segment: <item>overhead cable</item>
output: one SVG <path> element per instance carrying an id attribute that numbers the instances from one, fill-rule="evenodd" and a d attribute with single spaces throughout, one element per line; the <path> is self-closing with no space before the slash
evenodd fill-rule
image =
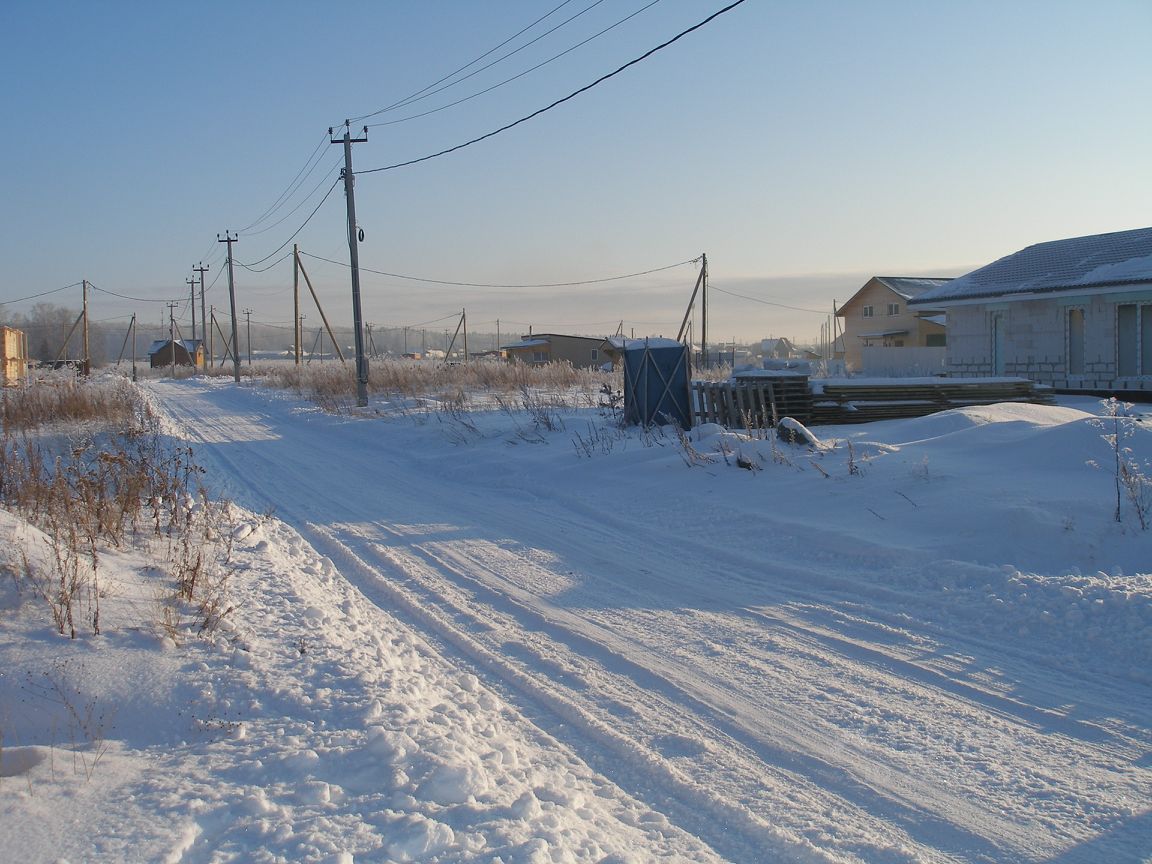
<path id="1" fill-rule="evenodd" d="M 567 287 L 600 283 L 638 277 L 694 263 L 700 259 L 696 258 L 640 272 L 589 280 L 548 283 L 520 284 L 502 284 L 450 281 L 399 274 L 363 267 L 358 268 L 363 272 L 367 272 L 399 279 L 461 287 L 494 288 L 540 288 Z M 351 267 L 347 263 L 301 251 L 301 255 L 345 267 Z"/>
<path id="2" fill-rule="evenodd" d="M 721 288 L 710 282 L 707 288 L 717 291 L 721 293 L 762 304 L 790 310 L 815 314 L 825 315 L 829 314 L 827 310 L 817 310 L 798 307 L 788 305 L 769 301 L 754 297 L 749 296 Z"/>
<path id="3" fill-rule="evenodd" d="M 544 113 L 611 78 L 628 68 L 639 63 L 691 33 L 706 25 L 721 15 L 742 4 L 747 0 L 736 0 L 703 20 L 613 71 L 604 75 L 587 85 L 562 98 L 555 101 L 549 105 L 504 126 L 476 138 L 429 155 L 382 167 L 357 171 L 356 174 L 365 174 L 397 169 L 430 160 L 456 151 L 480 142 L 515 127 Z"/>
<path id="4" fill-rule="evenodd" d="M 291 236 L 272 252 L 257 261 L 245 263 L 237 262 L 244 268 L 249 269 L 263 263 L 274 256 L 279 252 L 293 240 L 313 218 L 340 182 L 342 178 L 337 178 L 336 180 L 307 218 Z"/>
<path id="5" fill-rule="evenodd" d="M 122 299 L 129 300 L 136 302 L 153 302 L 157 303 L 180 302 L 184 302 L 183 298 L 166 298 L 160 299 L 135 297 L 122 294 L 106 289 L 101 288 L 90 281 L 87 284 L 96 291 Z"/>
<path id="6" fill-rule="evenodd" d="M 564 0 L 560 4 L 530 24 L 491 49 L 468 63 L 420 90 L 390 105 L 368 114 L 353 118 L 351 122 L 356 123 L 409 103 L 426 92 L 463 71 L 501 48 L 555 13 L 573 0 Z"/>
<path id="7" fill-rule="evenodd" d="M 328 143 L 328 139 L 325 135 L 309 156 L 304 165 L 290 183 L 288 187 L 273 203 L 269 208 L 246 227 L 238 229 L 238 233 L 245 233 L 261 222 L 277 209 L 281 202 L 287 199 L 315 168 L 319 163 L 318 154 L 323 151 L 324 145 Z"/>
<path id="8" fill-rule="evenodd" d="M 577 49 L 617 27 L 659 2 L 661 0 L 651 0 L 646 5 L 593 35 L 555 55 L 513 76 L 477 92 L 442 106 L 402 118 L 368 125 L 371 128 L 397 124 L 424 117 L 456 106 L 490 92 L 529 74 Z"/>
<path id="9" fill-rule="evenodd" d="M 15 303 L 23 302 L 29 300 L 35 299 L 57 293 L 82 285 L 82 282 L 76 282 L 69 285 L 63 286 L 62 288 L 54 289 L 25 297 L 8 300 L 0 300 L 0 304 Z"/>

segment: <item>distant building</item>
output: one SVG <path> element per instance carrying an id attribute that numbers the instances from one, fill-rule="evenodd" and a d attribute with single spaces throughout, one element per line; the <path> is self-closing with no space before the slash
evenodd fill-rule
<path id="1" fill-rule="evenodd" d="M 794 355 L 795 349 L 791 342 L 785 338 L 782 337 L 778 338 L 770 338 L 761 340 L 761 355 L 763 359 L 788 359 Z"/>
<path id="2" fill-rule="evenodd" d="M 3 367 L 3 376 L 2 383 L 6 386 L 16 384 L 23 380 L 27 372 L 27 338 L 23 331 L 4 326 L 0 328 L 0 361 Z"/>
<path id="3" fill-rule="evenodd" d="M 909 309 L 909 302 L 923 294 L 948 284 L 951 278 L 930 278 L 877 276 L 872 278 L 847 301 L 836 313 L 844 322 L 844 360 L 849 371 L 860 370 L 864 347 L 906 348 L 944 347 L 946 343 L 945 317 L 939 310 L 923 305 L 919 311 Z"/>
<path id="4" fill-rule="evenodd" d="M 204 349 L 202 340 L 176 340 L 173 344 L 172 340 L 157 340 L 152 343 L 147 352 L 150 359 L 150 365 L 153 369 L 174 366 L 202 366 L 204 362 Z"/>
<path id="5" fill-rule="evenodd" d="M 562 335 L 558 334 L 529 334 L 517 342 L 502 346 L 500 350 L 508 360 L 522 362 L 532 365 L 543 365 L 551 362 L 566 361 L 576 368 L 598 368 L 611 359 L 612 347 L 606 338 Z"/>

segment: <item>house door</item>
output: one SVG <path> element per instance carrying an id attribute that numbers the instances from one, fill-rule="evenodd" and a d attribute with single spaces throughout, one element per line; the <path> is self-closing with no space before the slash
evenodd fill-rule
<path id="1" fill-rule="evenodd" d="M 1006 367 L 1005 363 L 1006 341 L 1004 315 L 1000 313 L 992 313 L 990 317 L 991 321 L 992 365 L 993 374 L 997 376 L 1004 376 Z"/>
<path id="2" fill-rule="evenodd" d="M 1138 363 L 1138 307 L 1134 304 L 1117 305 L 1117 377 L 1132 377 L 1139 374 Z"/>

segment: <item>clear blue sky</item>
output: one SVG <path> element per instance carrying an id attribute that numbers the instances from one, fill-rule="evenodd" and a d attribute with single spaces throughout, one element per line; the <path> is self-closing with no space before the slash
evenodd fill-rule
<path id="1" fill-rule="evenodd" d="M 646 270 L 708 254 L 713 285 L 708 328 L 715 339 L 814 338 L 834 298 L 845 301 L 869 275 L 959 274 L 1034 242 L 1152 225 L 1152 4 L 1144 0 L 1077 2 L 747 2 L 697 32 L 560 107 L 487 141 L 413 167 L 360 175 L 356 189 L 363 267 L 450 281 L 508 284 L 578 281 Z M 0 61 L 5 89 L 0 155 L 2 176 L 0 304 L 88 279 L 99 287 L 155 303 L 92 294 L 94 320 L 132 314 L 160 322 L 166 298 L 185 298 L 192 265 L 208 262 L 209 304 L 228 306 L 219 232 L 241 230 L 236 260 L 256 263 L 289 238 L 336 179 L 340 148 L 326 143 L 328 126 L 389 106 L 473 60 L 560 4 L 560 0 L 360 2 L 102 3 L 6 0 L 0 13 Z M 364 318 L 379 328 L 424 323 L 466 308 L 472 328 L 597 333 L 614 331 L 618 320 L 639 333 L 674 335 L 696 278 L 691 264 L 648 277 L 567 289 L 462 288 L 363 274 Z M 726 5 L 725 0 L 662 0 L 606 34 L 509 84 L 421 119 L 373 127 L 353 152 L 357 172 L 426 155 L 494 130 L 589 83 Z M 398 120 L 474 94 L 565 50 L 643 7 L 649 0 L 604 0 L 549 36 L 443 92 L 362 122 Z M 291 261 L 261 272 L 237 269 L 237 303 L 259 321 L 291 321 Z M 336 189 L 296 239 L 305 253 L 348 262 L 343 194 Z M 331 319 L 351 323 L 348 269 L 306 257 Z M 595 3 L 574 0 L 482 62 L 490 61 Z M 319 167 L 284 206 L 246 231 L 291 183 L 319 147 Z M 38 299 L 78 309 L 79 288 Z"/>

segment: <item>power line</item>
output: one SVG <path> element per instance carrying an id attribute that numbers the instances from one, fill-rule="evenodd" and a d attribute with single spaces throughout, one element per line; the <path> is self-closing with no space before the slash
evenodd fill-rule
<path id="1" fill-rule="evenodd" d="M 369 124 L 369 128 L 397 124 L 424 117 L 456 106 L 490 92 L 529 74 L 577 49 L 617 27 L 659 2 L 661 0 L 652 0 L 644 6 L 606 28 L 557 54 L 511 77 L 477 92 L 442 106 L 414 115 L 390 121 L 384 121 L 374 124 Z"/>
<path id="2" fill-rule="evenodd" d="M 694 263 L 700 259 L 696 258 L 635 273 L 589 280 L 549 283 L 523 284 L 497 284 L 451 281 L 399 274 L 362 267 L 360 269 L 374 274 L 407 280 L 461 287 L 492 288 L 496 289 L 505 288 L 538 288 L 569 287 L 614 281 L 647 275 Z M 299 253 L 311 258 L 346 267 L 351 266 L 346 263 L 304 252 Z"/>
<path id="3" fill-rule="evenodd" d="M 76 282 L 58 289 L 54 289 L 25 297 L 8 300 L 1 300 L 0 304 L 14 303 L 18 303 L 46 296 L 57 293 L 82 285 L 82 282 Z"/>
<path id="4" fill-rule="evenodd" d="M 749 296 L 717 287 L 714 283 L 709 283 L 709 288 L 718 292 L 743 299 L 771 306 L 790 310 L 815 314 L 825 315 L 829 314 L 828 310 L 817 310 L 798 307 L 788 305 L 764 300 L 759 298 Z"/>
<path id="5" fill-rule="evenodd" d="M 163 303 L 174 302 L 167 298 L 161 299 L 135 297 L 122 294 L 107 289 L 103 289 L 93 283 L 89 279 L 88 285 L 96 291 L 122 299 L 138 302 L 146 302 Z M 184 302 L 183 299 L 178 298 L 175 302 Z"/>
<path id="6" fill-rule="evenodd" d="M 483 54 L 468 63 L 420 90 L 390 105 L 368 114 L 353 118 L 350 122 L 356 123 L 409 103 L 426 92 L 468 68 L 501 48 L 567 5 L 572 0 L 566 0 L 524 28 Z"/>
<path id="7" fill-rule="evenodd" d="M 293 253 L 290 252 L 286 253 L 275 261 L 262 268 L 258 268 L 239 262 L 234 262 L 239 266 L 249 271 L 258 273 L 267 271 L 274 267 L 283 261 L 291 257 Z"/>
<path id="8" fill-rule="evenodd" d="M 641 62 L 661 50 L 673 44 L 685 36 L 706 25 L 721 15 L 742 4 L 746 0 L 736 0 L 703 20 L 613 71 L 602 76 L 591 83 L 556 101 L 547 106 L 493 131 L 458 145 L 418 158 L 378 168 L 362 170 L 355 173 L 364 174 L 385 171 L 408 166 L 433 159 L 456 151 L 480 142 L 515 127 L 544 113 L 611 78 L 628 68 Z"/>
<path id="9" fill-rule="evenodd" d="M 510 52 L 477 69 L 465 76 L 444 86 L 416 98 L 401 103 L 394 107 L 404 107 L 453 87 L 486 70 L 532 45 L 604 2 L 604 0 L 596 0 L 593 3 L 569 18 Z"/>
<path id="10" fill-rule="evenodd" d="M 259 230 L 246 233 L 243 231 L 237 232 L 241 235 L 248 237 L 260 235 L 277 227 L 288 219 L 310 200 L 322 186 L 332 172 L 339 166 L 341 162 L 333 162 L 328 171 L 324 173 L 319 182 L 291 210 L 275 222 Z M 310 175 L 320 163 L 319 159 L 305 177 Z"/>
<path id="11" fill-rule="evenodd" d="M 239 233 L 245 233 L 261 222 L 277 209 L 281 202 L 287 199 L 315 168 L 319 163 L 318 154 L 323 151 L 324 138 L 321 140 L 309 156 L 305 164 L 297 173 L 285 191 L 281 193 L 269 208 L 245 228 L 239 229 Z M 312 165 L 307 174 L 303 173 Z"/>
<path id="12" fill-rule="evenodd" d="M 293 234 L 278 247 L 266 256 L 256 261 L 247 263 L 235 262 L 248 269 L 260 264 L 271 258 L 279 252 L 293 240 L 313 218 L 340 182 L 342 178 L 336 180 L 307 218 Z"/>

